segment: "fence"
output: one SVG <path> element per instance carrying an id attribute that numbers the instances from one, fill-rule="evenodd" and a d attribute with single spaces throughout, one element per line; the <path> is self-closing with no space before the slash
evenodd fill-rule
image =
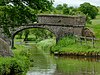
<path id="1" fill-rule="evenodd" d="M 88 42 L 91 42 L 93 49 L 95 46 L 96 41 L 100 41 L 100 38 L 90 37 L 79 36 L 75 35 L 75 42 L 78 42 L 76 41 L 80 42 L 80 43 L 82 46 L 84 42 L 87 47 L 89 44 Z"/>

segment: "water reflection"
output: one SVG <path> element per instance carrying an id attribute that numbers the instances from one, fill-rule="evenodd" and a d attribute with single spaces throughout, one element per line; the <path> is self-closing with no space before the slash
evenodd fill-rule
<path id="1" fill-rule="evenodd" d="M 33 65 L 31 69 L 28 71 L 26 75 L 100 75 L 100 58 L 98 57 L 78 57 L 74 56 L 60 57 L 56 56 L 55 57 L 50 56 L 50 54 L 44 52 L 46 51 L 40 50 L 36 47 L 36 45 L 33 46 L 32 44 L 33 54 L 33 58 L 34 60 L 32 65 Z M 55 63 L 54 61 L 55 59 Z"/>
<path id="2" fill-rule="evenodd" d="M 93 58 L 89 57 L 84 58 L 86 57 L 77 57 L 73 56 L 75 57 L 60 57 L 56 59 L 57 65 L 57 69 L 55 69 L 59 72 L 64 73 L 59 75 L 100 75 L 100 63 L 96 61 L 98 60 L 98 59 L 91 57 Z"/>
<path id="3" fill-rule="evenodd" d="M 46 69 L 42 69 L 32 68 L 33 69 L 26 74 L 28 75 L 53 75 L 54 71 L 55 73 L 55 67 L 57 66 L 53 65 L 52 64 L 51 68 Z"/>
<path id="4" fill-rule="evenodd" d="M 100 62 L 100 57 L 94 56 L 93 57 L 89 56 L 86 57 L 82 56 L 55 56 L 55 58 L 62 59 L 62 58 L 66 59 L 70 59 L 82 61 L 83 61 L 96 62 Z"/>
<path id="5" fill-rule="evenodd" d="M 46 53 L 42 50 L 39 49 L 34 46 L 34 49 L 32 45 L 33 50 L 33 54 L 32 57 L 33 55 L 33 60 L 34 60 L 32 68 L 31 67 L 30 71 L 28 71 L 27 75 L 53 75 L 53 73 L 54 73 L 56 69 L 56 65 L 54 64 L 52 59 L 50 55 L 51 54 Z"/>

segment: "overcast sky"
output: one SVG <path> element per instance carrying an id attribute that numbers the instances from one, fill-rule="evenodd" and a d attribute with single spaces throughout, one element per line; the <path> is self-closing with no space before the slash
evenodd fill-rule
<path id="1" fill-rule="evenodd" d="M 54 6 L 56 6 L 56 5 L 65 3 L 69 5 L 67 6 L 78 6 L 83 3 L 85 2 L 89 2 L 91 4 L 96 6 L 100 6 L 100 0 L 54 0 L 55 2 L 54 1 Z"/>

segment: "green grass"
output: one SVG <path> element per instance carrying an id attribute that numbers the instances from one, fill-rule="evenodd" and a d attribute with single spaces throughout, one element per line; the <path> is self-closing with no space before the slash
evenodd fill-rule
<path id="1" fill-rule="evenodd" d="M 100 15 L 100 7 L 98 7 L 99 13 Z"/>
<path id="2" fill-rule="evenodd" d="M 41 41 L 38 43 L 37 44 L 38 48 L 40 48 L 40 49 L 49 51 L 51 47 L 55 45 L 56 43 L 55 39 L 48 39 Z"/>
<path id="3" fill-rule="evenodd" d="M 91 20 L 92 22 L 92 24 L 87 24 L 86 26 L 93 31 L 96 37 L 96 38 L 100 38 L 100 7 L 97 9 L 99 9 L 99 13 L 96 17 L 96 19 Z"/>
<path id="4" fill-rule="evenodd" d="M 83 55 L 88 55 L 89 54 L 94 55 L 95 53 L 98 54 L 100 53 L 100 46 L 99 48 L 100 42 L 95 42 L 95 48 L 93 48 L 92 43 L 93 42 L 88 41 L 87 45 L 83 40 L 83 44 L 82 45 L 78 42 L 75 43 L 75 38 L 73 37 L 65 37 L 61 39 L 58 43 L 58 45 L 57 43 L 54 47 L 53 45 L 52 52 L 57 52 L 61 54 L 68 53 L 78 55 L 76 54 Z"/>
<path id="5" fill-rule="evenodd" d="M 95 35 L 96 38 L 100 38 L 100 24 L 94 24 L 90 25 L 87 25 L 87 26 L 91 31 L 92 29 L 92 31 Z"/>
<path id="6" fill-rule="evenodd" d="M 4 57 L 6 58 L 0 57 L 0 75 L 13 75 L 11 74 L 15 75 L 19 74 L 20 75 L 24 75 L 27 71 L 29 68 L 29 60 L 25 57 L 27 56 L 21 56 L 19 55 L 18 57 L 18 55 L 14 57 Z"/>
<path id="7" fill-rule="evenodd" d="M 33 60 L 32 57 L 33 57 L 32 54 L 33 53 L 31 49 L 30 48 L 25 46 L 26 45 L 15 45 L 16 49 L 14 49 L 12 50 L 14 54 L 14 56 L 12 57 L 7 57 L 3 58 L 5 57 L 0 57 L 0 75 L 25 75 L 26 73 L 29 69 L 29 67 L 30 67 Z"/>

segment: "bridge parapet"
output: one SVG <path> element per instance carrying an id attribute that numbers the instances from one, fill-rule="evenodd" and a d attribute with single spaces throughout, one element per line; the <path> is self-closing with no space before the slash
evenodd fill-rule
<path id="1" fill-rule="evenodd" d="M 83 16 L 72 16 L 58 15 L 38 15 L 38 22 L 41 23 L 45 23 L 43 24 L 49 23 L 61 25 L 61 24 L 68 25 L 66 26 L 71 25 L 75 26 L 78 25 L 76 26 L 81 25 L 85 25 L 85 17 Z"/>

